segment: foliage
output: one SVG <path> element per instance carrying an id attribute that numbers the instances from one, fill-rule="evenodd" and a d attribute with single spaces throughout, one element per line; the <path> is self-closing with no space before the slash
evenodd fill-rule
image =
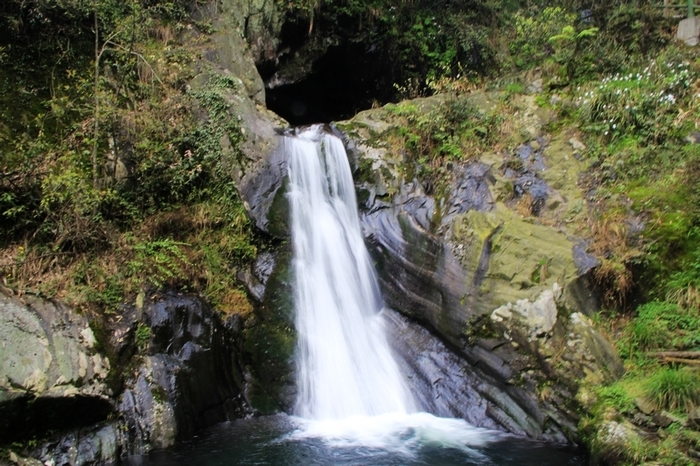
<path id="1" fill-rule="evenodd" d="M 465 161 L 477 150 L 488 146 L 496 141 L 503 118 L 497 108 L 490 112 L 482 112 L 464 97 L 447 98 L 444 104 L 430 111 L 425 112 L 408 103 L 387 107 L 389 111 L 405 119 L 407 124 L 399 128 L 398 132 L 409 157 L 407 165 L 415 171 L 415 175 L 426 181 L 428 186 L 439 184 L 440 178 L 446 175 L 446 163 L 451 162 Z"/>
<path id="2" fill-rule="evenodd" d="M 632 57 L 656 52 L 669 41 L 670 35 L 667 31 L 671 25 L 658 9 L 637 5 L 633 2 L 598 3 L 573 6 L 571 2 L 543 2 L 538 7 L 519 10 L 510 15 L 502 14 L 501 19 L 504 33 L 497 39 L 498 44 L 497 61 L 502 70 L 542 68 L 555 70 L 552 81 L 584 81 L 597 78 L 599 72 L 618 72 Z"/>
<path id="3" fill-rule="evenodd" d="M 226 100 L 237 91 L 233 78 L 213 74 L 210 81 L 201 92 L 186 93 L 184 84 L 192 78 L 197 45 L 185 35 L 194 27 L 185 11 L 189 2 L 149 0 L 138 2 L 59 0 L 47 2 L 7 1 L 0 8 L 6 15 L 0 19 L 17 34 L 0 40 L 2 56 L 10 65 L 0 69 L 0 217 L 0 237 L 9 259 L 1 263 L 6 285 L 21 291 L 35 285 L 40 293 L 61 298 L 77 307 L 112 313 L 144 287 L 185 287 L 200 292 L 230 313 L 251 308 L 235 281 L 236 268 L 255 257 L 258 243 L 230 174 L 224 168 L 226 157 L 236 157 L 241 136 L 235 118 L 231 118 Z M 198 100 L 210 116 L 206 120 L 194 117 Z M 97 171 L 92 158 L 97 147 Z M 99 34 L 95 46 L 95 20 Z M 99 54 L 99 66 L 95 70 L 95 56 Z"/>
<path id="4" fill-rule="evenodd" d="M 519 12 L 514 15 L 512 28 L 513 36 L 509 42 L 509 52 L 516 67 L 525 69 L 536 66 L 554 53 L 551 38 L 556 36 L 563 29 L 573 31 L 577 15 L 560 7 L 549 7 L 544 9 L 536 15 L 530 15 L 524 12 Z"/>
<path id="5" fill-rule="evenodd" d="M 148 347 L 150 340 L 151 334 L 151 330 L 149 326 L 141 322 L 139 322 L 136 329 L 135 336 L 135 341 L 139 351 L 144 352 Z"/>
<path id="6" fill-rule="evenodd" d="M 509 20 L 497 48 L 497 59 L 503 72 L 527 71 L 505 79 L 543 80 L 545 91 L 535 99 L 543 106 L 554 106 L 560 118 L 549 130 L 553 132 L 576 128 L 587 148 L 580 154 L 588 169 L 580 183 L 586 193 L 591 214 L 586 227 L 592 238 L 590 249 L 602 262 L 594 271 L 606 308 L 600 323 L 611 330 L 628 370 L 626 377 L 610 386 L 594 388 L 596 400 L 580 426 L 595 457 L 606 433 L 598 428 L 611 420 L 643 422 L 635 418 L 637 397 L 652 399 L 659 409 L 687 410 L 698 404 L 698 374 L 691 369 L 665 366 L 654 354 L 661 351 L 697 351 L 700 347 L 700 301 L 699 258 L 700 190 L 697 183 L 700 151 L 695 143 L 696 122 L 700 116 L 696 89 L 700 71 L 695 51 L 669 43 L 673 25 L 656 10 L 628 2 L 592 4 L 589 16 L 566 15 L 590 6 L 577 2 L 543 2 L 527 10 L 522 9 Z M 659 464 L 692 464 L 686 452 L 695 445 L 673 424 L 666 428 L 658 427 L 660 441 L 637 437 L 617 450 L 602 453 L 607 461 L 633 465 L 649 460 Z M 557 12 L 562 14 L 558 20 L 549 21 Z"/>
<path id="7" fill-rule="evenodd" d="M 679 127 L 677 108 L 678 102 L 690 97 L 690 86 L 698 77 L 697 72 L 689 66 L 689 62 L 659 62 L 653 61 L 641 71 L 617 74 L 603 78 L 599 85 L 590 85 L 581 97 L 582 119 L 588 125 L 586 130 L 605 136 L 605 140 L 615 140 L 633 133 L 637 141 L 662 143 L 671 138 L 678 138 L 679 134 L 673 131 Z"/>
<path id="8" fill-rule="evenodd" d="M 622 354 L 629 357 L 638 351 L 661 350 L 688 350 L 700 348 L 700 315 L 696 309 L 687 309 L 672 303 L 653 301 L 638 307 L 637 311 L 638 315 L 629 325 L 626 330 L 626 336 L 620 344 Z"/>
<path id="9" fill-rule="evenodd" d="M 608 386 L 600 387 L 597 392 L 601 403 L 606 406 L 611 406 L 619 412 L 622 413 L 628 413 L 634 411 L 634 400 L 627 388 L 623 383 L 618 382 Z"/>
<path id="10" fill-rule="evenodd" d="M 700 404 L 700 378 L 697 373 L 686 369 L 664 368 L 652 374 L 646 382 L 646 395 L 661 409 L 675 409 L 680 408 L 689 410 Z"/>
<path id="11" fill-rule="evenodd" d="M 145 7 L 136 2 L 126 4 L 112 1 L 83 2 L 40 2 L 34 10 L 28 4 L 13 2 L 5 5 L 16 17 L 18 36 L 10 44 L 13 55 L 12 66 L 2 70 L 2 81 L 0 125 L 5 131 L 0 143 L 4 176 L 0 181 L 1 214 L 20 222 L 3 222 L 5 239 L 14 240 L 27 233 L 42 241 L 51 241 L 57 249 L 86 250 L 107 241 L 105 222 L 132 222 L 187 192 L 193 183 L 191 173 L 177 173 L 178 161 L 186 152 L 176 146 L 187 126 L 175 90 L 182 76 L 183 65 L 176 55 L 169 55 L 164 45 L 170 26 L 166 23 L 179 16 L 174 3 L 151 2 Z M 104 70 L 97 74 L 89 58 L 99 53 Z M 98 22 L 98 49 L 91 50 L 94 44 L 92 17 Z M 33 24 L 42 17 L 54 19 L 35 32 Z M 127 177 L 120 175 L 118 184 L 116 169 L 120 165 L 125 167 Z M 101 154 L 96 168 L 92 155 L 94 148 Z M 163 183 L 160 190 L 149 184 L 152 179 Z M 71 31 L 65 39 L 59 32 L 66 28 Z M 16 118 L 15 109 L 23 109 L 22 118 Z M 29 92 L 16 92 L 17 87 Z"/>
<path id="12" fill-rule="evenodd" d="M 658 410 L 671 409 L 689 409 L 697 404 L 697 396 L 700 392 L 697 373 L 682 369 L 668 368 L 653 364 L 640 369 L 632 369 L 620 380 L 608 386 L 592 388 L 596 395 L 594 405 L 582 420 L 579 427 L 584 434 L 594 461 L 605 461 L 617 464 L 639 464 L 646 461 L 653 461 L 657 464 L 669 465 L 694 464 L 685 453 L 689 448 L 693 448 L 697 441 L 697 432 L 677 428 L 679 424 L 673 423 L 665 428 L 658 428 L 659 439 L 655 439 L 639 435 L 631 431 L 629 435 L 616 442 L 610 442 L 609 431 L 606 427 L 611 420 L 624 423 L 624 417 L 631 418 L 638 413 L 637 399 L 649 399 Z M 689 400 L 696 400 L 692 403 L 682 404 Z"/>
<path id="13" fill-rule="evenodd" d="M 172 279 L 184 275 L 182 269 L 189 265 L 189 261 L 183 252 L 180 247 L 186 245 L 168 238 L 135 244 L 133 248 L 135 255 L 134 259 L 127 264 L 127 268 L 130 275 L 136 275 L 143 276 L 145 280 L 149 282 L 157 288 L 161 288 Z"/>
<path id="14" fill-rule="evenodd" d="M 553 57 L 554 61 L 561 65 L 561 69 L 560 76 L 571 81 L 581 74 L 586 74 L 590 71 L 595 71 L 594 58 L 591 53 L 583 53 L 585 43 L 595 37 L 599 29 L 594 27 L 583 29 L 577 32 L 573 26 L 565 26 L 560 33 L 550 37 L 549 42 L 553 44 L 555 51 Z"/>

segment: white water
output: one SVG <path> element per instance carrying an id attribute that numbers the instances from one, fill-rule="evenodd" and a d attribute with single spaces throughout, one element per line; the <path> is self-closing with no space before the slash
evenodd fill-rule
<path id="1" fill-rule="evenodd" d="M 316 125 L 284 139 L 289 158 L 289 199 L 291 211 L 296 326 L 299 337 L 298 358 L 298 398 L 295 410 L 302 428 L 294 437 L 321 437 L 337 446 L 356 445 L 406 452 L 429 442 L 469 450 L 469 445 L 479 445 L 493 438 L 493 433 L 471 426 L 463 420 L 438 418 L 426 413 L 418 413 L 413 398 L 388 345 L 381 313 L 383 305 L 376 278 L 360 230 L 354 186 L 348 159 L 341 141 Z"/>
<path id="2" fill-rule="evenodd" d="M 414 402 L 393 358 L 385 336 L 381 316 L 382 302 L 377 283 L 360 231 L 353 180 L 344 147 L 339 139 L 323 131 L 321 126 L 315 126 L 288 140 L 289 160 L 291 223 L 294 257 L 296 324 L 299 335 L 298 372 L 299 392 L 296 413 L 304 418 L 318 420 L 341 419 L 353 416 L 373 416 L 393 412 L 409 413 L 415 411 Z"/>

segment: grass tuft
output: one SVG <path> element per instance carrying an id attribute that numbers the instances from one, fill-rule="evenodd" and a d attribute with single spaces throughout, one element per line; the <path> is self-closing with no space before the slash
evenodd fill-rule
<path id="1" fill-rule="evenodd" d="M 668 409 L 672 410 L 677 409 L 691 410 L 700 403 L 700 377 L 697 373 L 687 369 L 665 368 L 656 372 L 646 381 L 645 388 L 646 395 L 650 400 L 656 404 L 659 409 Z"/>

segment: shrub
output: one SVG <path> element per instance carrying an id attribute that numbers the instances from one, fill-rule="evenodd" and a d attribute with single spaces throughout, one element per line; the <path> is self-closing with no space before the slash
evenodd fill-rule
<path id="1" fill-rule="evenodd" d="M 668 60 L 651 61 L 649 65 L 642 70 L 606 76 L 600 82 L 589 86 L 578 100 L 582 110 L 581 115 L 588 131 L 602 136 L 609 141 L 632 134 L 646 142 L 659 143 L 680 134 L 674 131 L 677 127 L 678 108 L 681 101 L 690 95 L 692 83 L 698 78 L 697 73 L 687 62 L 673 56 Z"/>
<path id="2" fill-rule="evenodd" d="M 156 287 L 160 288 L 173 281 L 181 280 L 186 276 L 185 267 L 189 266 L 190 262 L 180 247 L 187 244 L 175 241 L 169 238 L 165 238 L 152 241 L 136 243 L 133 247 L 135 258 L 127 264 L 127 268 L 132 276 L 142 277 Z"/>
<path id="3" fill-rule="evenodd" d="M 611 406 L 621 413 L 625 413 L 633 411 L 634 407 L 634 402 L 632 397 L 628 392 L 623 385 L 619 383 L 614 384 L 609 386 L 603 387 L 598 390 L 598 395 L 601 401 L 607 406 Z"/>
<path id="4" fill-rule="evenodd" d="M 560 33 L 562 28 L 573 27 L 577 15 L 560 7 L 548 7 L 535 16 L 526 15 L 519 12 L 513 17 L 514 36 L 510 42 L 509 50 L 514 64 L 521 69 L 536 66 L 554 53 L 554 48 L 550 42 L 550 38 Z"/>
<path id="5" fill-rule="evenodd" d="M 645 385 L 645 395 L 656 404 L 659 409 L 682 409 L 689 410 L 696 406 L 700 403 L 700 378 L 697 373 L 687 369 L 664 368 L 651 375 Z"/>

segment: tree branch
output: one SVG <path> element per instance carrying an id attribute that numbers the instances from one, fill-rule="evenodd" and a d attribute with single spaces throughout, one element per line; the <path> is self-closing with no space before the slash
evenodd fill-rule
<path id="1" fill-rule="evenodd" d="M 143 55 L 135 51 L 128 49 L 121 45 L 113 42 L 110 40 L 105 41 L 105 45 L 109 44 L 116 48 L 133 55 L 142 60 L 145 65 L 150 69 L 153 74 L 155 78 L 161 85 L 165 86 L 153 68 Z"/>

